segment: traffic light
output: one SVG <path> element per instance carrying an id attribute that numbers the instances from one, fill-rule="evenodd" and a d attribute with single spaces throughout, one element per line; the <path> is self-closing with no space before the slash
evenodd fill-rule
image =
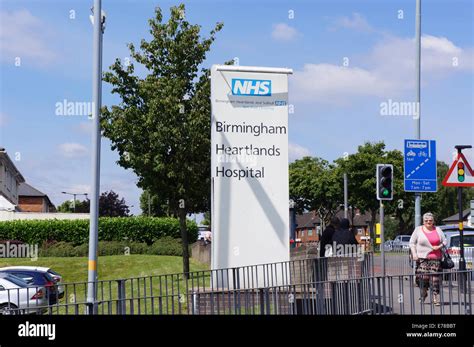
<path id="1" fill-rule="evenodd" d="M 464 163 L 462 162 L 458 162 L 457 167 L 458 181 L 460 182 L 464 182 L 465 178 L 465 172 Z"/>
<path id="2" fill-rule="evenodd" d="M 377 194 L 377 200 L 393 200 L 393 165 L 389 164 L 377 164 L 376 172 L 377 188 L 376 186 Z"/>

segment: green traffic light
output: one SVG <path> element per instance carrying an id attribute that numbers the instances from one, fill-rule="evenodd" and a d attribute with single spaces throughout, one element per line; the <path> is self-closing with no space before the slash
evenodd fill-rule
<path id="1" fill-rule="evenodd" d="M 382 193 L 384 197 L 385 196 L 388 196 L 389 195 L 389 191 L 387 189 L 383 189 Z"/>
<path id="2" fill-rule="evenodd" d="M 458 180 L 459 182 L 463 182 L 465 178 L 464 176 L 458 176 Z"/>

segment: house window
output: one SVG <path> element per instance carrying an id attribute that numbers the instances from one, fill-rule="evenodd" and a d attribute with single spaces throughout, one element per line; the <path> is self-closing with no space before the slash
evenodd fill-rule
<path id="1" fill-rule="evenodd" d="M 301 237 L 304 237 L 305 233 L 305 232 L 303 229 L 301 232 Z"/>
<path id="2" fill-rule="evenodd" d="M 313 231 L 314 230 L 310 229 L 308 231 L 308 236 L 313 236 Z"/>

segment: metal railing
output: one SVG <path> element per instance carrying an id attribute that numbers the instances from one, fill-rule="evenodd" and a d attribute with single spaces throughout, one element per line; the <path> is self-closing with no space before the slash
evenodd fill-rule
<path id="1" fill-rule="evenodd" d="M 46 314 L 85 314 L 90 311 L 99 314 L 157 314 L 164 315 L 249 314 L 253 315 L 282 314 L 312 314 L 319 315 L 356 314 L 470 314 L 472 304 L 472 270 L 463 272 L 466 280 L 462 286 L 458 270 L 429 276 L 441 276 L 439 298 L 441 303 L 439 307 L 429 296 L 425 303 L 418 301 L 423 289 L 415 286 L 414 274 L 408 274 L 381 276 L 374 273 L 374 261 L 372 253 L 366 253 L 362 259 L 350 256 L 344 257 L 318 258 L 224 269 L 192 272 L 185 276 L 181 273 L 175 274 L 97 281 L 97 303 L 88 303 L 86 299 L 87 282 L 61 284 L 62 290 L 47 293 L 48 301 L 31 300 L 19 307 L 14 304 L 21 300 L 11 300 L 15 295 L 19 298 L 21 289 L 0 290 L 0 298 L 9 297 L 9 303 L 3 305 L 3 313 L 29 313 L 36 311 Z M 39 288 L 30 287 L 32 294 Z M 88 310 L 92 304 L 96 310 Z"/>

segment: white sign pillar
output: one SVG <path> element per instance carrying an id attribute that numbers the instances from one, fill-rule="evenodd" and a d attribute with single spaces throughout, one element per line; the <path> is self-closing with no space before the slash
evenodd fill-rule
<path id="1" fill-rule="evenodd" d="M 212 231 L 213 235 L 211 269 L 219 269 L 277 262 L 289 261 L 289 198 L 288 175 L 288 75 L 293 71 L 289 69 L 215 65 L 211 69 L 211 103 L 212 107 L 211 130 L 212 220 Z"/>

